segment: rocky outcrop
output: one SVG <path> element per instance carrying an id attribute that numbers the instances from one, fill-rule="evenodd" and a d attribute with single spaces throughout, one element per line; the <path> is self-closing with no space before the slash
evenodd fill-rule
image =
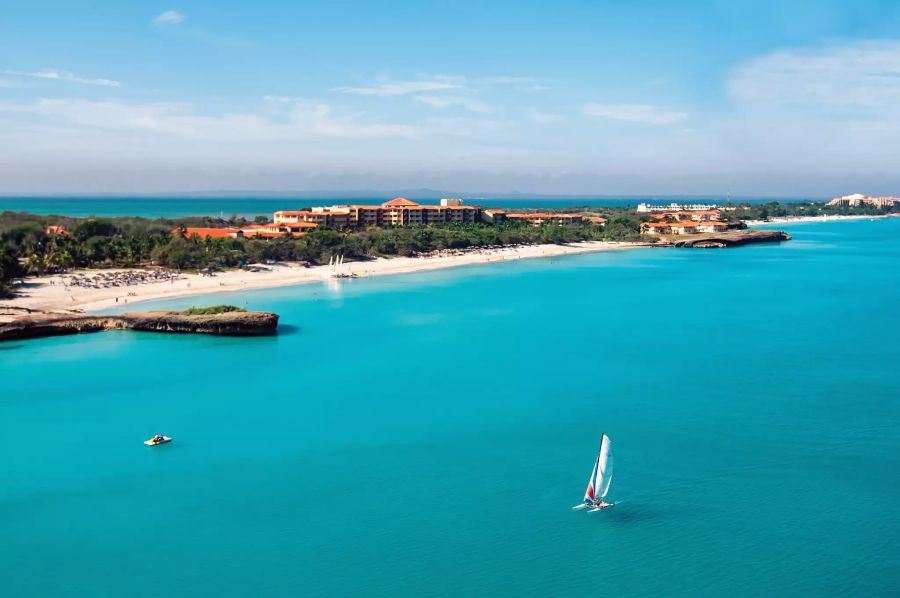
<path id="1" fill-rule="evenodd" d="M 21 317 L 7 323 L 0 323 L 0 340 L 16 340 L 119 329 L 173 333 L 193 333 L 232 336 L 257 336 L 274 334 L 277 328 L 279 315 L 267 312 L 231 312 L 209 315 L 189 315 L 172 311 L 156 311 L 152 312 L 131 312 L 120 315 L 96 316 L 76 314 L 46 314 Z"/>
<path id="2" fill-rule="evenodd" d="M 702 248 L 714 248 L 739 246 L 754 243 L 779 242 L 790 240 L 791 236 L 783 231 L 761 230 L 738 230 L 729 232 L 698 235 L 694 235 L 690 237 L 673 241 L 672 246 L 679 247 Z"/>

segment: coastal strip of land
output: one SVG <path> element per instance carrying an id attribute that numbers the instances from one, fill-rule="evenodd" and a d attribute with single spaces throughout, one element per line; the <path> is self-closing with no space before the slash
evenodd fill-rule
<path id="1" fill-rule="evenodd" d="M 782 224 L 790 224 L 820 222 L 831 222 L 851 220 L 866 220 L 890 218 L 900 217 L 898 214 L 876 214 L 874 215 L 830 215 L 808 216 L 795 216 L 775 217 L 765 220 L 748 220 L 744 223 L 749 227 L 753 227 Z"/>
<path id="2" fill-rule="evenodd" d="M 9 321 L 30 313 L 62 313 L 95 312 L 152 300 L 158 300 L 320 282 L 329 278 L 329 265 L 307 267 L 298 263 L 276 263 L 272 264 L 258 264 L 246 269 L 224 271 L 209 275 L 183 272 L 173 279 L 147 282 L 135 285 L 84 287 L 67 284 L 75 276 L 89 279 L 93 276 L 129 272 L 123 269 L 77 270 L 61 274 L 27 277 L 13 298 L 0 301 L 0 321 Z M 417 257 L 394 257 L 346 263 L 343 270 L 348 275 L 363 277 L 407 273 L 468 265 L 507 262 L 515 260 L 602 251 L 611 251 L 653 246 L 647 243 L 595 241 L 562 245 L 548 244 L 457 251 Z"/>

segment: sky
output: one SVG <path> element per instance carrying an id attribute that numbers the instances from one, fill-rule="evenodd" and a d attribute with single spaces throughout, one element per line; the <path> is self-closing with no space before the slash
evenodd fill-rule
<path id="1" fill-rule="evenodd" d="M 268 1 L 57 1 L 4 2 L 0 24 L 0 193 L 122 193 L 431 189 L 476 193 L 594 194 L 830 197 L 854 192 L 900 195 L 900 0 L 557 1 Z"/>

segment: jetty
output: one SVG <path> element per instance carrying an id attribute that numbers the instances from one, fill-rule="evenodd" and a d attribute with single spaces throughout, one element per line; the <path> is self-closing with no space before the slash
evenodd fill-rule
<path id="1" fill-rule="evenodd" d="M 665 245 L 677 247 L 698 248 L 719 248 L 740 246 L 750 244 L 788 241 L 792 238 L 787 232 L 775 230 L 735 230 L 727 232 L 695 235 L 672 240 Z"/>
<path id="2" fill-rule="evenodd" d="M 62 313 L 47 313 L 23 316 L 6 323 L 0 323 L 0 341 L 17 340 L 113 330 L 129 330 L 184 334 L 202 334 L 226 336 L 259 336 L 276 334 L 279 316 L 271 312 L 232 311 L 217 313 L 195 314 L 189 312 L 166 311 L 130 312 L 119 315 L 93 315 Z"/>

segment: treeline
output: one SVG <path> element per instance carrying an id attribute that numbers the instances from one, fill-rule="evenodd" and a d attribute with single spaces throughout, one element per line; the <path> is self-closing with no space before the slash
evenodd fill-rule
<path id="1" fill-rule="evenodd" d="M 622 216 L 613 218 L 605 227 L 590 223 L 575 226 L 549 225 L 534 227 L 525 223 L 479 224 L 386 228 L 378 228 L 356 231 L 315 230 L 301 237 L 265 240 L 249 238 L 182 238 L 172 235 L 171 230 L 184 226 L 222 227 L 243 225 L 248 221 L 237 217 L 227 220 L 211 218 L 164 219 L 124 218 L 90 219 L 65 218 L 6 212 L 0 215 L 0 285 L 7 285 L 14 277 L 88 267 L 130 267 L 149 264 L 181 269 L 198 269 L 210 267 L 232 267 L 269 260 L 305 261 L 314 264 L 326 263 L 331 255 L 342 254 L 348 259 L 366 259 L 379 256 L 409 256 L 437 250 L 521 244 L 564 243 L 592 240 L 634 241 L 640 239 L 639 218 Z M 48 225 L 64 225 L 69 234 L 47 234 Z"/>

